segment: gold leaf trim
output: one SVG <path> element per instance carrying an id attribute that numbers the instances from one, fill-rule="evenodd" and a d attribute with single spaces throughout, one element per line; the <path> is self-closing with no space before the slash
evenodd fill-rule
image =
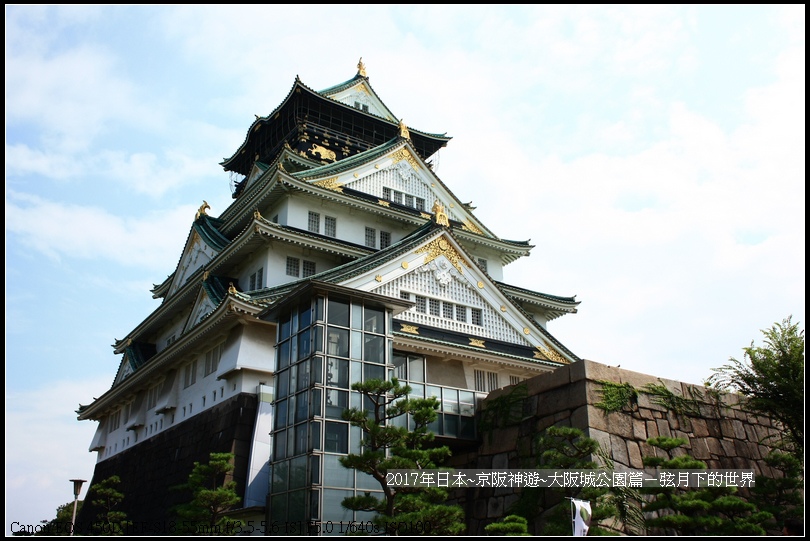
<path id="1" fill-rule="evenodd" d="M 389 156 L 392 160 L 394 165 L 400 161 L 405 160 L 415 169 L 418 169 L 418 163 L 417 161 L 407 148 L 403 148 L 396 151 Z"/>
<path id="2" fill-rule="evenodd" d="M 483 234 L 483 232 L 471 222 L 468 220 L 464 220 L 463 223 L 462 229 L 465 230 L 478 234 Z"/>
<path id="3" fill-rule="evenodd" d="M 407 269 L 408 267 L 408 263 L 407 261 L 403 261 L 401 264 L 401 265 L 403 269 Z"/>
<path id="4" fill-rule="evenodd" d="M 529 333 L 530 335 L 530 329 L 528 328 L 524 328 L 523 330 L 524 334 L 528 335 Z"/>
<path id="5" fill-rule="evenodd" d="M 401 332 L 409 333 L 412 334 L 419 335 L 418 330 L 418 326 L 413 325 L 401 324 Z"/>
<path id="6" fill-rule="evenodd" d="M 540 346 L 536 346 L 538 351 L 534 352 L 534 358 L 542 359 L 541 354 L 545 357 L 545 359 L 557 362 L 564 364 L 570 364 L 570 361 L 564 357 L 556 351 L 545 347 L 541 345 Z"/>
<path id="7" fill-rule="evenodd" d="M 379 274 L 375 276 L 375 280 L 378 282 L 381 282 L 382 280 L 382 275 L 379 275 Z"/>
<path id="8" fill-rule="evenodd" d="M 338 182 L 338 177 L 334 177 L 328 179 L 320 180 L 313 183 L 314 185 L 318 186 L 334 191 L 342 193 L 343 191 L 342 184 Z"/>
<path id="9" fill-rule="evenodd" d="M 378 204 L 385 207 L 390 208 L 390 202 L 388 201 L 382 200 L 378 200 Z"/>
<path id="10" fill-rule="evenodd" d="M 464 263 L 469 268 L 469 263 L 464 259 L 460 255 L 444 236 L 432 241 L 426 245 L 416 250 L 414 254 L 426 253 L 424 263 L 426 264 L 432 261 L 443 254 L 459 272 L 464 273 L 460 263 Z"/>
<path id="11" fill-rule="evenodd" d="M 484 287 L 484 283 L 480 281 L 477 282 L 477 286 L 479 289 L 483 289 Z"/>
<path id="12" fill-rule="evenodd" d="M 473 346 L 482 348 L 486 348 L 484 341 L 485 340 L 479 339 L 477 339 L 469 338 L 470 342 L 469 346 Z"/>

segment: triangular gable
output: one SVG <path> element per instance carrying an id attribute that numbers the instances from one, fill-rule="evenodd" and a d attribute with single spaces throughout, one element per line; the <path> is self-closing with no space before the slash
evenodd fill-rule
<path id="1" fill-rule="evenodd" d="M 396 317 L 401 320 L 481 337 L 482 341 L 488 339 L 533 347 L 538 352 L 535 357 L 567 363 L 577 358 L 551 342 L 538 325 L 527 317 L 470 258 L 447 229 L 438 229 L 435 234 L 430 235 L 422 242 L 398 257 L 389 259 L 377 266 L 339 283 L 343 286 L 396 298 L 404 298 L 402 294 L 409 294 L 412 301 L 418 294 L 426 299 L 427 307 L 424 314 L 415 307 Z M 455 314 L 455 306 L 466 307 L 466 321 L 459 321 Z M 480 310 L 481 324 L 475 324 L 471 319 L 471 309 Z M 430 299 L 439 302 L 439 316 L 431 314 Z M 454 306 L 452 315 L 444 313 L 444 303 Z"/>
<path id="2" fill-rule="evenodd" d="M 336 91 L 331 90 L 321 91 L 322 94 L 332 99 L 360 110 L 391 121 L 396 121 L 398 120 L 392 112 L 387 108 L 368 83 L 367 79 L 358 77 L 352 85 L 347 88 L 341 88 Z"/>
<path id="3" fill-rule="evenodd" d="M 172 295 L 176 291 L 182 287 L 192 275 L 207 264 L 217 255 L 218 251 L 204 241 L 201 235 L 193 228 L 190 235 L 175 273 L 168 296 Z"/>
<path id="4" fill-rule="evenodd" d="M 363 161 L 358 160 L 356 165 L 335 175 L 326 168 L 318 178 L 310 177 L 308 181 L 317 185 L 338 191 L 348 188 L 377 197 L 381 205 L 390 207 L 392 203 L 398 204 L 421 211 L 425 219 L 429 219 L 434 212 L 434 204 L 438 202 L 449 219 L 462 224 L 462 228 L 471 232 L 492 238 L 497 238 L 483 226 L 461 202 L 436 176 L 414 150 L 407 140 L 403 139 L 401 144 L 392 147 L 390 151 L 380 155 L 376 151 L 368 153 L 370 159 Z"/>
<path id="5" fill-rule="evenodd" d="M 194 305 L 189 314 L 189 316 L 183 330 L 183 335 L 205 318 L 210 313 L 215 309 L 218 304 L 218 300 L 211 298 L 207 288 L 201 287 Z"/>

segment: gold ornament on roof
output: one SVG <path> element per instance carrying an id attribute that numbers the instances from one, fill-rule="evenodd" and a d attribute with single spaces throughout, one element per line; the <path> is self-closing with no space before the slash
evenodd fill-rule
<path id="1" fill-rule="evenodd" d="M 473 346 L 482 348 L 486 348 L 484 341 L 485 340 L 479 339 L 477 339 L 469 338 L 470 342 L 469 346 Z"/>
<path id="2" fill-rule="evenodd" d="M 418 335 L 418 326 L 413 325 L 401 324 L 401 332 L 403 332 Z"/>
<path id="3" fill-rule="evenodd" d="M 229 283 L 228 293 L 231 294 L 236 294 L 237 292 L 237 291 L 232 282 Z"/>
<path id="4" fill-rule="evenodd" d="M 554 350 L 540 345 L 536 346 L 538 351 L 534 351 L 534 358 L 542 359 L 541 354 L 548 360 L 558 362 L 564 364 L 570 364 L 570 361 Z"/>
<path id="5" fill-rule="evenodd" d="M 257 210 L 254 211 L 254 219 L 259 220 L 263 219 L 260 213 L 257 208 Z"/>
<path id="6" fill-rule="evenodd" d="M 406 139 L 410 139 L 410 136 L 409 131 L 405 123 L 404 124 L 404 120 L 400 120 L 399 123 L 399 135 L 402 137 Z"/>
<path id="7" fill-rule="evenodd" d="M 424 261 L 424 264 L 428 264 L 439 256 L 444 255 L 457 270 L 459 273 L 463 273 L 461 263 L 469 267 L 469 264 L 460 255 L 450 243 L 443 237 L 443 236 L 438 239 L 432 241 L 426 245 L 416 250 L 414 253 L 426 253 Z"/>
<path id="8" fill-rule="evenodd" d="M 211 208 L 209 204 L 204 200 L 202 205 L 201 205 L 196 213 L 195 217 L 195 221 L 199 219 L 202 215 L 207 215 L 206 210 Z"/>
<path id="9" fill-rule="evenodd" d="M 338 177 L 334 177 L 328 179 L 320 180 L 313 183 L 314 185 L 338 192 L 343 192 L 342 184 L 338 182 Z"/>
<path id="10" fill-rule="evenodd" d="M 383 277 L 381 277 L 383 276 L 379 274 L 375 276 L 375 280 L 378 282 L 382 282 Z"/>
<path id="11" fill-rule="evenodd" d="M 418 162 L 408 150 L 407 148 L 402 148 L 390 155 L 393 164 L 395 164 L 402 160 L 406 160 L 414 169 L 418 169 Z"/>
<path id="12" fill-rule="evenodd" d="M 462 229 L 478 234 L 482 234 L 482 231 L 469 220 L 465 219 L 463 223 Z"/>
<path id="13" fill-rule="evenodd" d="M 449 221 L 446 213 L 444 205 L 439 202 L 440 201 L 436 199 L 431 210 L 434 213 L 435 221 L 438 225 L 449 227 Z"/>
<path id="14" fill-rule="evenodd" d="M 360 57 L 357 67 L 358 71 L 357 74 L 362 77 L 367 77 L 367 75 L 364 63 L 362 61 L 362 57 Z"/>

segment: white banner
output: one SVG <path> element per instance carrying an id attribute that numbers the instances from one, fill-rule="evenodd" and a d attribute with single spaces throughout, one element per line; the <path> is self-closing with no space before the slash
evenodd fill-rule
<path id="1" fill-rule="evenodd" d="M 591 506 L 589 501 L 574 499 L 572 497 L 573 529 L 573 536 L 586 536 L 589 529 L 591 518 Z"/>

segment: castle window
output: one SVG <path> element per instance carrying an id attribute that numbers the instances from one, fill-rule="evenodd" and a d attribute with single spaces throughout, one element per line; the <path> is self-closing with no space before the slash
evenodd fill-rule
<path id="1" fill-rule="evenodd" d="M 424 211 L 425 209 L 425 200 L 422 198 L 416 197 L 415 200 L 415 208 L 420 211 Z"/>
<path id="2" fill-rule="evenodd" d="M 303 277 L 307 277 L 312 276 L 316 274 L 316 266 L 315 262 L 311 261 L 303 260 Z"/>
<path id="3" fill-rule="evenodd" d="M 403 193 L 395 190 L 393 192 L 393 199 L 392 197 L 393 202 L 400 204 L 403 204 Z"/>
<path id="4" fill-rule="evenodd" d="M 120 426 L 121 411 L 119 408 L 115 413 L 110 416 L 108 432 L 112 432 L 118 429 Z"/>
<path id="5" fill-rule="evenodd" d="M 315 212 L 310 211 L 308 214 L 308 229 L 310 232 L 319 233 L 320 231 L 320 214 Z"/>
<path id="6" fill-rule="evenodd" d="M 478 258 L 478 264 L 480 268 L 486 272 L 488 271 L 488 269 L 487 260 L 483 258 Z"/>
<path id="7" fill-rule="evenodd" d="M 367 247 L 376 248 L 376 230 L 372 228 L 366 227 L 365 230 L 365 244 Z"/>
<path id="8" fill-rule="evenodd" d="M 191 363 L 187 365 L 184 370 L 184 388 L 187 388 L 196 382 L 197 362 L 196 360 Z"/>
<path id="9" fill-rule="evenodd" d="M 296 258 L 291 257 L 287 257 L 286 268 L 286 274 L 290 276 L 299 277 L 300 260 Z"/>
<path id="10" fill-rule="evenodd" d="M 212 349 L 206 353 L 205 368 L 204 376 L 207 376 L 213 373 L 217 370 L 218 366 L 224 346 L 224 344 L 219 344 Z"/>
<path id="11" fill-rule="evenodd" d="M 159 393 L 159 388 L 160 384 L 156 384 L 149 388 L 147 395 L 147 409 L 152 409 L 156 407 L 158 397 Z"/>
<path id="12" fill-rule="evenodd" d="M 524 379 L 518 376 L 510 375 L 509 377 L 510 381 L 510 385 L 514 385 L 519 383 Z"/>
<path id="13" fill-rule="evenodd" d="M 475 390 L 481 392 L 489 392 L 498 388 L 498 374 L 494 372 L 479 370 L 474 370 L 475 384 Z"/>
<path id="14" fill-rule="evenodd" d="M 263 283 L 263 267 L 258 269 L 255 273 L 251 274 L 249 278 L 249 290 L 253 290 L 262 288 L 264 284 Z"/>
<path id="15" fill-rule="evenodd" d="M 383 187 L 383 198 L 387 200 L 391 200 L 391 189 L 387 187 Z"/>
<path id="16" fill-rule="evenodd" d="M 425 297 L 416 295 L 415 299 L 416 303 L 416 311 L 422 313 L 426 313 L 427 311 L 427 300 Z"/>
<path id="17" fill-rule="evenodd" d="M 414 205 L 414 197 L 411 195 L 405 194 L 404 197 L 404 202 L 405 206 L 412 207 L 413 209 Z"/>
<path id="18" fill-rule="evenodd" d="M 325 216 L 324 229 L 324 235 L 331 237 L 336 237 L 336 217 Z"/>
<path id="19" fill-rule="evenodd" d="M 410 300 L 410 293 L 409 293 L 405 291 L 400 291 L 399 295 L 401 299 L 408 300 Z"/>
<path id="20" fill-rule="evenodd" d="M 386 248 L 391 245 L 391 233 L 389 232 L 384 231 L 380 231 L 380 248 L 382 249 Z"/>
<path id="21" fill-rule="evenodd" d="M 482 310 L 477 308 L 471 308 L 471 323 L 478 326 L 482 326 Z"/>
<path id="22" fill-rule="evenodd" d="M 467 321 L 467 317 L 466 306 L 456 305 L 455 314 L 457 322 L 458 321 L 462 322 L 466 322 Z"/>
<path id="23" fill-rule="evenodd" d="M 440 314 L 440 303 L 441 302 L 436 299 L 431 298 L 429 300 L 430 314 L 434 316 L 439 316 Z"/>
<path id="24" fill-rule="evenodd" d="M 445 318 L 452 319 L 453 317 L 453 311 L 454 306 L 452 303 L 444 302 L 442 307 L 443 311 L 443 315 Z"/>

